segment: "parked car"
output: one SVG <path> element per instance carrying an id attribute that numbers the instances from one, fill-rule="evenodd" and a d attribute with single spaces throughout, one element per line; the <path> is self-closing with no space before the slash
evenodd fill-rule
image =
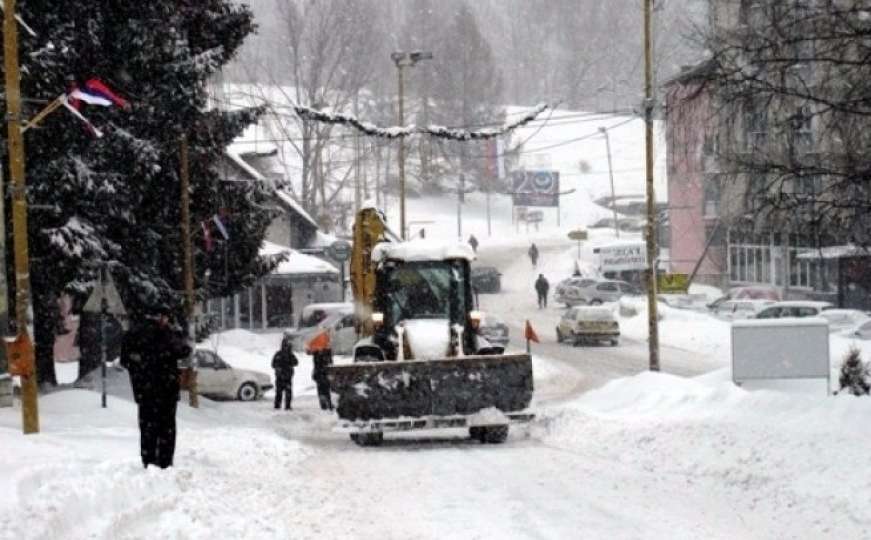
<path id="1" fill-rule="evenodd" d="M 830 332 L 842 332 L 859 327 L 867 321 L 871 320 L 868 314 L 862 311 L 854 309 L 824 309 L 819 315 L 826 319 L 829 323 Z"/>
<path id="2" fill-rule="evenodd" d="M 557 343 L 568 341 L 577 346 L 586 342 L 608 341 L 612 346 L 618 345 L 620 333 L 619 324 L 614 315 L 613 310 L 605 307 L 595 307 L 582 306 L 571 308 L 564 313 L 556 329 Z"/>
<path id="3" fill-rule="evenodd" d="M 284 332 L 285 339 L 291 340 L 293 350 L 302 351 L 306 341 L 315 335 L 320 330 L 336 324 L 342 316 L 354 313 L 353 303 L 317 303 L 306 306 L 302 311 L 298 326 Z"/>
<path id="4" fill-rule="evenodd" d="M 578 288 L 584 288 L 596 283 L 597 280 L 585 277 L 577 276 L 573 276 L 563 280 L 556 285 L 554 292 L 554 298 L 557 303 L 564 304 L 568 306 L 574 305 L 570 303 L 579 298 L 577 292 L 570 298 L 567 297 L 567 293 L 569 289 Z"/>
<path id="5" fill-rule="evenodd" d="M 774 303 L 760 311 L 755 318 L 760 319 L 782 318 L 793 317 L 814 317 L 819 316 L 824 310 L 833 308 L 832 303 L 820 301 L 783 301 Z"/>
<path id="6" fill-rule="evenodd" d="M 629 232 L 635 232 L 643 230 L 646 221 L 644 219 L 633 217 L 625 217 L 617 219 L 617 226 L 620 231 Z M 600 219 L 591 225 L 590 228 L 597 228 L 614 229 L 614 218 L 609 217 Z"/>
<path id="7" fill-rule="evenodd" d="M 284 335 L 286 339 L 290 340 L 293 351 L 304 351 L 307 342 L 322 331 L 326 330 L 330 332 L 331 344 L 334 354 L 348 354 L 352 349 L 356 336 L 354 325 L 354 308 L 352 303 L 347 303 L 342 305 L 312 326 L 301 327 L 286 331 Z"/>
<path id="8" fill-rule="evenodd" d="M 483 313 L 478 328 L 478 334 L 484 337 L 491 344 L 505 347 L 509 340 L 509 327 L 499 319 L 492 315 L 487 313 Z"/>
<path id="9" fill-rule="evenodd" d="M 496 267 L 488 266 L 478 266 L 471 269 L 471 283 L 473 288 L 479 293 L 498 293 L 501 289 L 501 274 Z"/>
<path id="10" fill-rule="evenodd" d="M 869 319 L 862 323 L 861 323 L 851 331 L 849 335 L 854 338 L 858 339 L 867 340 L 871 340 L 871 319 Z"/>
<path id="11" fill-rule="evenodd" d="M 765 308 L 776 302 L 769 300 L 758 300 L 746 299 L 744 300 L 727 300 L 717 303 L 711 309 L 712 314 L 724 319 L 733 320 L 755 318 L 757 314 Z"/>
<path id="12" fill-rule="evenodd" d="M 630 283 L 614 280 L 591 280 L 592 283 L 583 284 L 586 286 L 573 286 L 566 289 L 563 295 L 564 303 L 570 306 L 587 304 L 590 305 L 596 305 L 608 302 L 615 302 L 625 295 L 638 295 L 643 294 L 641 290 Z"/>
<path id="13" fill-rule="evenodd" d="M 235 368 L 228 364 L 214 351 L 202 349 L 195 350 L 197 365 L 197 388 L 199 393 L 208 397 L 228 399 L 237 399 L 241 401 L 252 401 L 261 398 L 265 392 L 273 387 L 269 374 L 251 370 Z"/>

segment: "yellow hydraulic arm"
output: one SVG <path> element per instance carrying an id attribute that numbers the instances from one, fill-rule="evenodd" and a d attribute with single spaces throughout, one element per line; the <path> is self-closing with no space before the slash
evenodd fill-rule
<path id="1" fill-rule="evenodd" d="M 396 235 L 388 229 L 385 218 L 381 212 L 375 208 L 370 207 L 361 209 L 356 216 L 353 234 L 353 245 L 350 263 L 350 273 L 352 290 L 359 323 L 360 337 L 370 336 L 374 333 L 370 315 L 372 311 L 376 287 L 375 270 L 371 257 L 372 251 L 378 243 L 397 239 Z"/>

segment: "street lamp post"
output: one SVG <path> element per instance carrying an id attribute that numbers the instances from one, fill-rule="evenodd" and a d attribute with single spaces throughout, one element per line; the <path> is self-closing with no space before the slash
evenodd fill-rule
<path id="1" fill-rule="evenodd" d="M 404 126 L 404 83 L 403 68 L 413 66 L 421 60 L 432 59 L 432 52 L 417 51 L 409 53 L 398 51 L 391 53 L 391 58 L 394 62 L 398 71 L 398 119 L 400 127 Z M 400 200 L 400 229 L 402 236 L 402 240 L 406 240 L 406 205 L 405 182 L 405 152 L 404 137 L 399 137 L 398 155 L 400 192 L 399 196 Z"/>
<path id="2" fill-rule="evenodd" d="M 616 199 L 614 181 L 612 164 L 611 151 L 608 132 L 605 127 L 599 127 L 598 129 L 603 135 L 605 139 L 609 172 L 610 184 L 612 200 L 612 205 L 614 224 L 614 229 L 616 237 L 619 238 L 619 234 L 618 219 L 616 207 Z"/>

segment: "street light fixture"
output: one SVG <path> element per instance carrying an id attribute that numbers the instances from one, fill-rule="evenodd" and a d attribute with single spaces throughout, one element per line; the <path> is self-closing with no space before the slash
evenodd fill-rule
<path id="1" fill-rule="evenodd" d="M 404 83 L 403 68 L 413 66 L 421 60 L 433 59 L 432 53 L 427 51 L 415 51 L 408 53 L 400 51 L 395 51 L 390 56 L 398 69 L 398 82 L 399 100 L 398 109 L 399 127 L 404 126 Z M 400 197 L 400 229 L 402 236 L 402 240 L 406 239 L 405 161 L 404 141 L 404 137 L 399 137 L 398 159 L 399 167 Z"/>
<path id="2" fill-rule="evenodd" d="M 607 129 L 604 127 L 599 127 L 598 131 L 602 133 L 605 139 L 609 172 L 612 201 L 611 206 L 613 211 L 614 229 L 616 237 L 619 238 L 619 230 L 616 203 L 616 199 L 614 182 L 612 166 L 611 151 L 609 137 Z"/>

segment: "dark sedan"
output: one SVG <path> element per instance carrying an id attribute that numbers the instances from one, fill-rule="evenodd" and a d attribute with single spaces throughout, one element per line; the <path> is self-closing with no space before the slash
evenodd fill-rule
<path id="1" fill-rule="evenodd" d="M 501 289 L 501 278 L 502 274 L 494 267 L 486 266 L 472 267 L 471 276 L 471 283 L 473 288 L 479 293 L 498 293 Z"/>

